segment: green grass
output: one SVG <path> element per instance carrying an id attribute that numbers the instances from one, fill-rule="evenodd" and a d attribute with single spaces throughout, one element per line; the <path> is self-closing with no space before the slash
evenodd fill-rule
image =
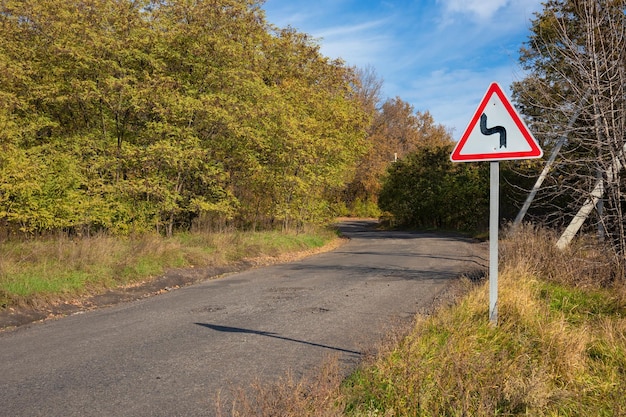
<path id="1" fill-rule="evenodd" d="M 45 272 L 39 272 L 34 269 L 29 271 L 15 274 L 9 282 L 9 279 L 3 287 L 3 291 L 16 297 L 27 299 L 35 296 L 39 294 L 49 295 L 50 294 L 65 294 L 72 293 L 85 287 L 90 278 L 89 274 L 84 272 L 78 271 L 49 274 Z"/>
<path id="2" fill-rule="evenodd" d="M 168 239 L 155 235 L 148 235 L 131 238 L 117 238 L 105 235 L 79 239 L 60 238 L 7 242 L 0 244 L 0 250 L 3 255 L 0 261 L 0 306 L 40 306 L 45 303 L 63 301 L 100 292 L 106 289 L 142 281 L 161 275 L 170 268 L 213 266 L 219 266 L 245 259 L 260 257 L 274 257 L 305 250 L 318 248 L 337 238 L 333 230 L 320 229 L 302 233 L 279 232 L 273 231 L 255 232 L 183 233 Z"/>
<path id="3" fill-rule="evenodd" d="M 398 345 L 386 349 L 370 364 L 359 370 L 344 382 L 342 395 L 345 402 L 345 416 L 470 416 L 513 415 L 551 416 L 617 416 L 626 414 L 626 319 L 624 315 L 624 305 L 610 300 L 616 297 L 609 291 L 572 289 L 559 285 L 542 283 L 530 274 L 521 275 L 505 271 L 500 297 L 500 319 L 497 327 L 491 326 L 487 320 L 488 290 L 483 286 L 474 290 L 458 305 L 440 311 L 435 316 L 419 320 L 412 332 Z"/>
<path id="4" fill-rule="evenodd" d="M 566 320 L 572 324 L 580 324 L 586 322 L 600 321 L 602 318 L 618 316 L 622 316 L 626 317 L 626 305 L 617 297 L 615 293 L 605 289 L 585 289 L 570 287 L 549 282 L 542 282 L 540 289 L 540 297 L 546 301 L 551 312 L 556 313 L 563 313 Z"/>

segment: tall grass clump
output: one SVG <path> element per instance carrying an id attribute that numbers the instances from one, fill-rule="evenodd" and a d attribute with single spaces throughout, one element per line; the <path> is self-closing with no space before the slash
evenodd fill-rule
<path id="1" fill-rule="evenodd" d="M 467 282 L 469 293 L 454 306 L 443 308 L 430 317 L 419 317 L 412 332 L 397 345 L 386 347 L 368 364 L 362 367 L 343 383 L 344 416 L 490 416 L 505 415 L 560 416 L 626 416 L 626 306 L 623 286 L 615 279 L 618 274 L 613 263 L 604 263 L 601 248 L 579 246 L 566 253 L 553 249 L 554 240 L 548 231 L 529 228 L 509 233 L 502 243 L 499 300 L 499 321 L 496 327 L 488 322 L 488 286 L 482 283 L 474 288 Z"/>
<path id="2" fill-rule="evenodd" d="M 48 304 L 93 294 L 111 288 L 139 283 L 163 274 L 170 268 L 221 266 L 231 263 L 256 258 L 270 258 L 300 251 L 319 248 L 337 237 L 333 230 L 320 228 L 303 233 L 271 231 L 251 232 L 234 231 L 181 233 L 171 238 L 153 234 L 129 237 L 118 237 L 103 235 L 79 238 L 71 238 L 64 236 L 26 240 L 5 241 L 0 244 L 0 306 L 5 308 L 16 306 L 42 307 Z"/>
<path id="3" fill-rule="evenodd" d="M 296 378 L 292 373 L 288 373 L 273 384 L 260 381 L 254 382 L 248 390 L 242 386 L 225 396 L 218 396 L 215 413 L 216 417 L 251 417 L 337 417 L 342 416 L 340 396 L 340 385 L 345 372 L 341 368 L 338 356 L 329 356 L 320 368 L 309 374 Z"/>
<path id="4" fill-rule="evenodd" d="M 625 281 L 624 260 L 616 258 L 613 250 L 605 243 L 599 242 L 595 236 L 584 236 L 574 241 L 562 251 L 555 246 L 559 236 L 555 230 L 528 225 L 524 225 L 517 228 L 512 227 L 506 230 L 500 246 L 500 258 L 506 267 L 527 264 L 530 269 L 544 280 L 582 288 L 605 287 L 613 287 L 619 292 Z"/>

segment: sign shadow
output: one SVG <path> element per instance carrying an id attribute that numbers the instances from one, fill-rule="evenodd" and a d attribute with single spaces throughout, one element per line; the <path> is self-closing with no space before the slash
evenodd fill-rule
<path id="1" fill-rule="evenodd" d="M 196 323 L 194 324 L 216 331 L 228 333 L 236 333 L 251 334 L 273 338 L 286 341 L 299 343 L 314 347 L 318 347 L 335 351 L 357 355 L 362 355 L 362 352 L 340 348 L 307 341 L 290 338 L 271 332 L 225 326 L 206 323 Z"/>

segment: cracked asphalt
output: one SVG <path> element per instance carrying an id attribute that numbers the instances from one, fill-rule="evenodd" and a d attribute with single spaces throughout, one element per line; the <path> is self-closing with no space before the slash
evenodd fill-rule
<path id="1" fill-rule="evenodd" d="M 0 334 L 0 414 L 10 416 L 209 416 L 215 415 L 215 398 L 235 388 L 247 386 L 256 380 L 273 381 L 291 371 L 296 377 L 317 368 L 326 357 L 335 355 L 347 371 L 357 365 L 365 352 L 371 350 L 395 323 L 411 321 L 416 313 L 430 309 L 460 274 L 484 271 L 489 264 L 485 244 L 450 235 L 376 230 L 374 222 L 354 220 L 341 223 L 340 228 L 350 241 L 333 251 L 294 262 L 255 269 L 206 280 L 161 295 L 22 327 Z"/>

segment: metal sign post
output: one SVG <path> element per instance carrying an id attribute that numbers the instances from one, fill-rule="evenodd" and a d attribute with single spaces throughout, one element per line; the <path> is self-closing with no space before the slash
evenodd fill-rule
<path id="1" fill-rule="evenodd" d="M 489 227 L 489 284 L 489 320 L 493 325 L 497 325 L 498 315 L 498 253 L 499 205 L 499 161 L 492 161 L 490 164 L 490 204 Z"/>
<path id="2" fill-rule="evenodd" d="M 499 160 L 506 160 L 539 158 L 543 156 L 543 152 L 526 126 L 497 83 L 492 83 L 485 94 L 464 133 L 454 149 L 450 157 L 452 162 L 471 162 L 490 161 L 490 203 L 489 236 L 490 257 L 489 268 L 489 320 L 493 325 L 497 325 L 498 315 L 498 239 L 499 217 Z"/>

